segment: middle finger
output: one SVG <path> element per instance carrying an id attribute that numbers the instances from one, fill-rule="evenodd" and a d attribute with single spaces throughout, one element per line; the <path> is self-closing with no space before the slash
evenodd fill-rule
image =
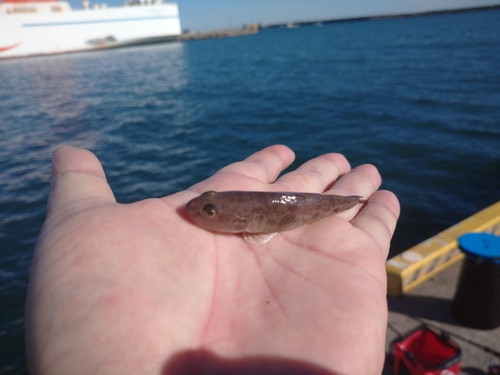
<path id="1" fill-rule="evenodd" d="M 286 191 L 322 193 L 327 189 L 341 176 L 349 172 L 350 166 L 347 160 L 343 155 L 335 153 L 330 153 L 315 158 L 308 161 L 295 170 L 284 175 L 277 180 L 275 185 Z"/>

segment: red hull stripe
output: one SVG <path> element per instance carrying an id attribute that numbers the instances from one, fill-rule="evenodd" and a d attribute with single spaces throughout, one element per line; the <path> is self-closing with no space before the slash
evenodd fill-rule
<path id="1" fill-rule="evenodd" d="M 20 45 L 23 42 L 19 42 L 19 43 L 9 46 L 5 47 L 0 47 L 0 53 L 11 49 L 16 47 Z"/>

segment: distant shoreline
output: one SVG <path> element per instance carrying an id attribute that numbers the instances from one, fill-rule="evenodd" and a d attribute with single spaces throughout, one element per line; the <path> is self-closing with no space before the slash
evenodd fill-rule
<path id="1" fill-rule="evenodd" d="M 323 20 L 305 21 L 290 22 L 265 25 L 251 25 L 250 27 L 241 29 L 220 30 L 201 32 L 188 32 L 174 38 L 175 41 L 191 41 L 232 37 L 242 36 L 254 34 L 263 29 L 284 28 L 295 28 L 305 26 L 316 26 L 336 23 L 359 22 L 389 19 L 408 18 L 413 17 L 430 16 L 447 14 L 473 12 L 500 9 L 500 5 L 485 6 L 446 10 L 429 11 L 423 12 L 399 14 L 390 14 L 375 16 L 371 16 L 344 18 Z"/>
<path id="2" fill-rule="evenodd" d="M 258 32 L 258 28 L 254 28 L 250 27 L 245 29 L 221 30 L 205 32 L 187 33 L 178 36 L 173 40 L 180 41 L 191 41 L 209 39 L 214 39 L 232 37 L 254 34 Z"/>
<path id="3" fill-rule="evenodd" d="M 407 13 L 401 14 L 372 16 L 356 17 L 345 18 L 324 20 L 306 21 L 291 22 L 275 24 L 260 27 L 261 29 L 276 28 L 285 28 L 307 26 L 322 24 L 327 24 L 349 22 L 369 21 L 376 20 L 386 19 L 405 18 L 425 16 L 441 15 L 445 14 L 460 13 L 480 11 L 489 10 L 500 9 L 500 5 L 489 5 L 491 6 L 486 6 L 467 8 L 444 10 L 431 11 L 412 13 Z"/>

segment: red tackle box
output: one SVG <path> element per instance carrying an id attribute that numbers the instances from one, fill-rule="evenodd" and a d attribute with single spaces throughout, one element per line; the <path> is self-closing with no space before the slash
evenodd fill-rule
<path id="1" fill-rule="evenodd" d="M 431 375 L 446 374 L 448 375 L 459 374 L 460 368 L 461 351 L 460 347 L 443 332 L 439 333 L 422 324 L 415 330 L 405 335 L 400 336 L 393 341 L 394 359 L 394 375 Z"/>

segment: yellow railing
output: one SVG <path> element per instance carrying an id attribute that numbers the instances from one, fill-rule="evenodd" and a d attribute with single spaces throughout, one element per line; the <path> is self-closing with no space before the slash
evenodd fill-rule
<path id="1" fill-rule="evenodd" d="M 458 247 L 457 239 L 463 234 L 471 232 L 483 232 L 500 234 L 500 201 L 499 201 L 442 232 L 390 259 L 386 263 L 386 267 L 388 279 L 388 295 L 395 296 L 404 293 L 427 280 L 434 275 L 440 272 L 463 258 L 463 254 Z"/>

